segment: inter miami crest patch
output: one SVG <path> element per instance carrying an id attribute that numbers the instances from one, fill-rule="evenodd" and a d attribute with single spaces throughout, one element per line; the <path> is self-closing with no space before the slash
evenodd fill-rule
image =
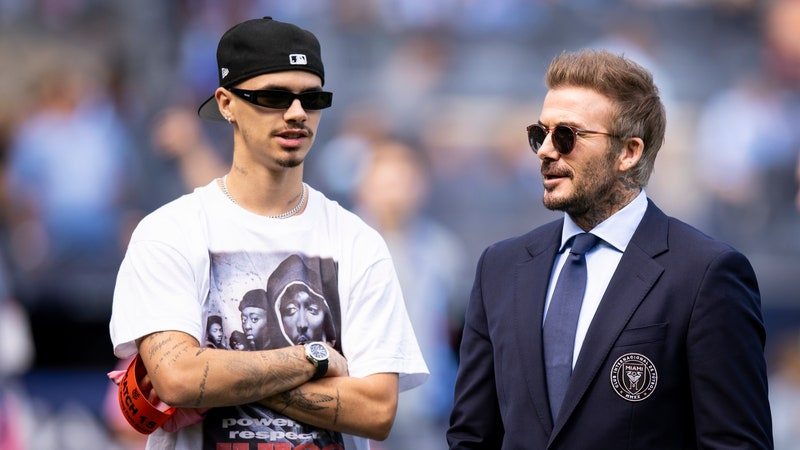
<path id="1" fill-rule="evenodd" d="M 625 400 L 632 402 L 639 402 L 649 397 L 654 391 L 656 387 L 658 379 L 657 371 L 653 363 L 648 358 L 641 354 L 637 353 L 628 353 L 619 357 L 615 362 L 611 370 L 610 377 L 610 381 L 613 388 L 618 395 Z"/>

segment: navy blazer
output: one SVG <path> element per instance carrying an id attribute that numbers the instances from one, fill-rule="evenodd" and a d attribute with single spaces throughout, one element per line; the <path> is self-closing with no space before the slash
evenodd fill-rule
<path id="1" fill-rule="evenodd" d="M 765 336 L 758 287 L 752 267 L 740 252 L 661 212 L 650 200 L 646 212 L 623 255 L 589 327 L 558 417 L 550 419 L 542 345 L 543 310 L 550 275 L 561 241 L 563 219 L 544 225 L 522 236 L 499 242 L 486 249 L 479 261 L 464 328 L 454 403 L 447 439 L 451 449 L 734 449 L 767 449 L 773 447 L 764 350 Z M 643 378 L 627 378 L 622 366 L 642 371 Z M 646 381 L 638 390 L 630 381 Z"/>

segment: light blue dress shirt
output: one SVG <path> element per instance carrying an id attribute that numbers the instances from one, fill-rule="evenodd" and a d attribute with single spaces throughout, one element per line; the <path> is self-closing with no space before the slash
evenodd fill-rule
<path id="1" fill-rule="evenodd" d="M 603 240 L 586 254 L 587 272 L 587 284 L 577 326 L 572 364 L 574 368 L 586 334 L 603 296 L 625 250 L 644 215 L 647 207 L 647 198 L 643 189 L 636 198 L 623 208 L 589 231 Z M 570 238 L 584 232 L 565 212 L 561 244 L 550 278 L 546 300 L 544 318 L 546 316 L 557 280 L 570 248 L 567 244 Z"/>

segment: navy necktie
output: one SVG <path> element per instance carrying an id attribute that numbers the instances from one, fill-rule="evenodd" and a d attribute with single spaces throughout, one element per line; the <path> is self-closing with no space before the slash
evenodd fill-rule
<path id="1" fill-rule="evenodd" d="M 548 309 L 543 328 L 543 345 L 548 394 L 552 418 L 556 419 L 569 383 L 572 371 L 572 363 L 576 329 L 586 286 L 587 274 L 584 254 L 596 245 L 599 239 L 597 236 L 587 233 L 582 233 L 575 236 L 570 252 L 562 268 Z"/>

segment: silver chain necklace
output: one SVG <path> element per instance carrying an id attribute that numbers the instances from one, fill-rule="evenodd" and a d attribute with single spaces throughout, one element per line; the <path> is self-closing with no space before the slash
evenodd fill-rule
<path id="1" fill-rule="evenodd" d="M 277 215 L 268 215 L 264 217 L 272 219 L 285 219 L 297 215 L 302 208 L 306 199 L 307 193 L 307 186 L 303 182 L 302 187 L 301 195 L 299 200 L 295 207 L 288 211 Z M 223 192 L 229 200 L 235 204 L 240 206 L 228 191 L 227 182 L 227 175 L 222 177 L 220 185 Z"/>

